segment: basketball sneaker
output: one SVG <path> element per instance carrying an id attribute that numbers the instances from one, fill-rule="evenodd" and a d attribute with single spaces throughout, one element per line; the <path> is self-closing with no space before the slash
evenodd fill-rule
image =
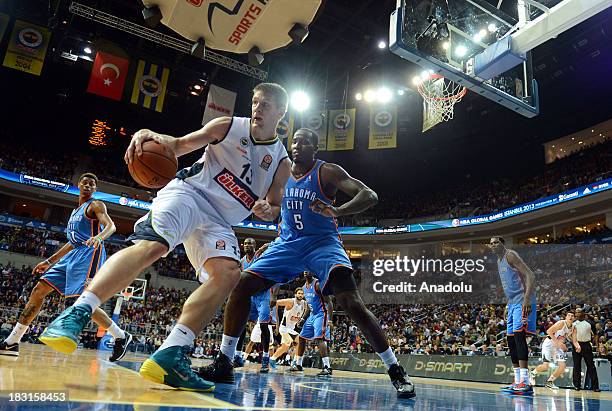
<path id="1" fill-rule="evenodd" d="M 205 380 L 199 377 L 191 368 L 191 362 L 188 356 L 191 348 L 188 344 L 184 346 L 173 346 L 157 351 L 148 359 L 142 365 L 139 372 L 142 377 L 150 381 L 171 386 L 182 390 L 195 391 L 212 392 L 215 387 L 214 383 Z"/>
<path id="2" fill-rule="evenodd" d="M 270 367 L 269 365 L 270 361 L 269 357 L 263 357 L 262 360 L 261 368 L 259 372 L 262 373 L 269 373 Z"/>
<path id="3" fill-rule="evenodd" d="M 559 390 L 559 387 L 555 385 L 553 381 L 547 381 L 545 385 L 545 387 L 550 389 L 553 390 Z"/>
<path id="4" fill-rule="evenodd" d="M 129 345 L 133 339 L 132 335 L 126 331 L 124 331 L 125 335 L 125 338 L 119 339 L 115 339 L 114 343 L 113 352 L 108 361 L 114 362 L 118 361 L 124 357 L 127 351 Z"/>
<path id="5" fill-rule="evenodd" d="M 533 387 L 527 384 L 526 385 L 524 381 L 520 383 L 515 385 L 514 389 L 510 392 L 513 394 L 518 395 L 532 395 L 534 391 L 533 392 Z"/>
<path id="6" fill-rule="evenodd" d="M 8 344 L 6 341 L 2 341 L 1 343 L 0 341 L 0 355 L 11 356 L 18 357 L 19 355 L 19 343 Z"/>
<path id="7" fill-rule="evenodd" d="M 332 370 L 330 367 L 324 366 L 324 367 L 317 375 L 317 377 L 331 377 L 332 375 Z"/>
<path id="8" fill-rule="evenodd" d="M 79 336 L 84 328 L 90 321 L 92 312 L 88 305 L 80 304 L 68 308 L 61 313 L 53 322 L 49 324 L 39 338 L 40 341 L 55 350 L 66 354 L 70 354 L 77 348 Z"/>
<path id="9" fill-rule="evenodd" d="M 230 384 L 234 382 L 234 371 L 232 363 L 229 357 L 224 354 L 219 352 L 213 363 L 207 366 L 200 368 L 197 373 L 203 379 L 219 383 L 226 383 Z"/>
<path id="10" fill-rule="evenodd" d="M 278 365 L 276 360 L 272 358 L 270 358 L 269 363 L 271 369 L 276 369 Z"/>
<path id="11" fill-rule="evenodd" d="M 512 383 L 511 385 L 505 386 L 500 388 L 501 391 L 508 392 L 513 392 L 517 384 L 518 383 Z"/>
<path id="12" fill-rule="evenodd" d="M 301 372 L 303 371 L 303 367 L 300 365 L 294 363 L 294 364 L 290 365 L 292 366 L 288 369 L 288 372 Z"/>
<path id="13" fill-rule="evenodd" d="M 413 383 L 411 382 L 402 366 L 396 363 L 391 366 L 388 371 L 388 374 L 393 384 L 397 391 L 397 398 L 411 398 L 416 396 L 415 388 Z"/>
<path id="14" fill-rule="evenodd" d="M 241 355 L 237 354 L 234 357 L 234 359 L 233 364 L 234 368 L 239 368 L 244 366 L 245 362 L 244 358 Z"/>

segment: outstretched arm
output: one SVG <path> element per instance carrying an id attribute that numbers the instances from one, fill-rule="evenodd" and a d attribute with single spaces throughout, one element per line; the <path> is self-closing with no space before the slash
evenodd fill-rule
<path id="1" fill-rule="evenodd" d="M 336 217 L 340 216 L 360 213 L 375 205 L 378 201 L 378 197 L 376 193 L 362 182 L 352 177 L 341 167 L 332 163 L 325 163 L 321 168 L 321 179 L 324 187 L 330 187 L 334 195 L 339 190 L 351 197 L 351 200 L 338 207 L 326 204 L 319 199 L 315 199 L 310 206 L 313 211 L 328 217 Z"/>
<path id="2" fill-rule="evenodd" d="M 212 120 L 198 130 L 179 138 L 154 132 L 148 129 L 142 129 L 134 134 L 125 154 L 124 159 L 126 163 L 131 163 L 135 155 L 140 156 L 142 153 L 142 146 L 144 142 L 152 140 L 168 146 L 175 154 L 178 157 L 202 148 L 208 144 L 222 141 L 225 137 L 231 125 L 232 121 L 232 117 L 221 117 Z"/>
<path id="3" fill-rule="evenodd" d="M 523 311 L 524 315 L 529 315 L 531 311 L 531 301 L 535 286 L 535 276 L 533 272 L 524 262 L 518 254 L 511 249 L 507 256 L 507 261 L 520 272 L 525 280 L 525 292 L 523 304 Z"/>
<path id="4" fill-rule="evenodd" d="M 32 272 L 34 274 L 43 274 L 51 267 L 60 260 L 67 254 L 74 249 L 74 246 L 69 242 L 64 244 L 61 248 L 48 258 L 45 260 L 37 264 L 34 268 Z"/>

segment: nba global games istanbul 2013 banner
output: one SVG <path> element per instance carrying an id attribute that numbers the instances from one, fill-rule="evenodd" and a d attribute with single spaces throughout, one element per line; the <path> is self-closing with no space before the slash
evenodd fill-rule
<path id="1" fill-rule="evenodd" d="M 170 72 L 168 68 L 163 67 L 147 62 L 143 60 L 139 60 L 132 91 L 131 102 L 149 109 L 152 109 L 158 112 L 162 112 L 165 97 L 167 89 L 167 85 Z"/>
<path id="2" fill-rule="evenodd" d="M 328 116 L 327 111 L 318 110 L 316 111 L 311 111 L 305 114 L 303 118 L 303 126 L 310 129 L 314 130 L 318 135 L 318 151 L 325 151 L 327 148 Z"/>
<path id="3" fill-rule="evenodd" d="M 49 30 L 43 27 L 20 20 L 16 20 L 7 51 L 3 62 L 3 66 L 30 73 L 36 75 L 40 75 L 43 67 L 45 57 L 51 34 Z"/>
<path id="4" fill-rule="evenodd" d="M 356 110 L 354 109 L 330 110 L 329 113 L 329 120 L 327 146 L 327 151 L 351 150 L 354 148 L 355 126 Z"/>
<path id="5" fill-rule="evenodd" d="M 370 128 L 368 149 L 376 149 L 397 148 L 397 107 L 377 107 L 370 110 Z"/>

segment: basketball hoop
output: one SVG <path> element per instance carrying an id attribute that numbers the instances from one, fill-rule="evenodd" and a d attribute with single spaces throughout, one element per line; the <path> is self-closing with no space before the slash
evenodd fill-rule
<path id="1" fill-rule="evenodd" d="M 121 293 L 122 298 L 123 296 L 124 301 L 129 301 L 132 297 L 134 293 L 134 287 L 130 286 L 129 286 L 122 290 Z"/>
<path id="2" fill-rule="evenodd" d="M 448 121 L 453 118 L 454 110 L 454 105 L 460 101 L 466 94 L 467 88 L 445 78 L 438 74 L 430 74 L 427 78 L 419 82 L 418 86 L 418 90 L 423 98 L 423 133 L 443 121 Z"/>

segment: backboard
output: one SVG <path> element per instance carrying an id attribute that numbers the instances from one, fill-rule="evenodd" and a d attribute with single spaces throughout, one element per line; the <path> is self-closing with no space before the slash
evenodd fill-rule
<path id="1" fill-rule="evenodd" d="M 397 0 L 397 9 L 391 14 L 389 47 L 392 52 L 422 67 L 426 77 L 428 73 L 439 75 L 526 117 L 533 117 L 539 114 L 538 86 L 533 76 L 530 50 L 610 6 L 609 0 L 499 0 Z M 513 12 L 511 17 L 499 8 Z"/>

